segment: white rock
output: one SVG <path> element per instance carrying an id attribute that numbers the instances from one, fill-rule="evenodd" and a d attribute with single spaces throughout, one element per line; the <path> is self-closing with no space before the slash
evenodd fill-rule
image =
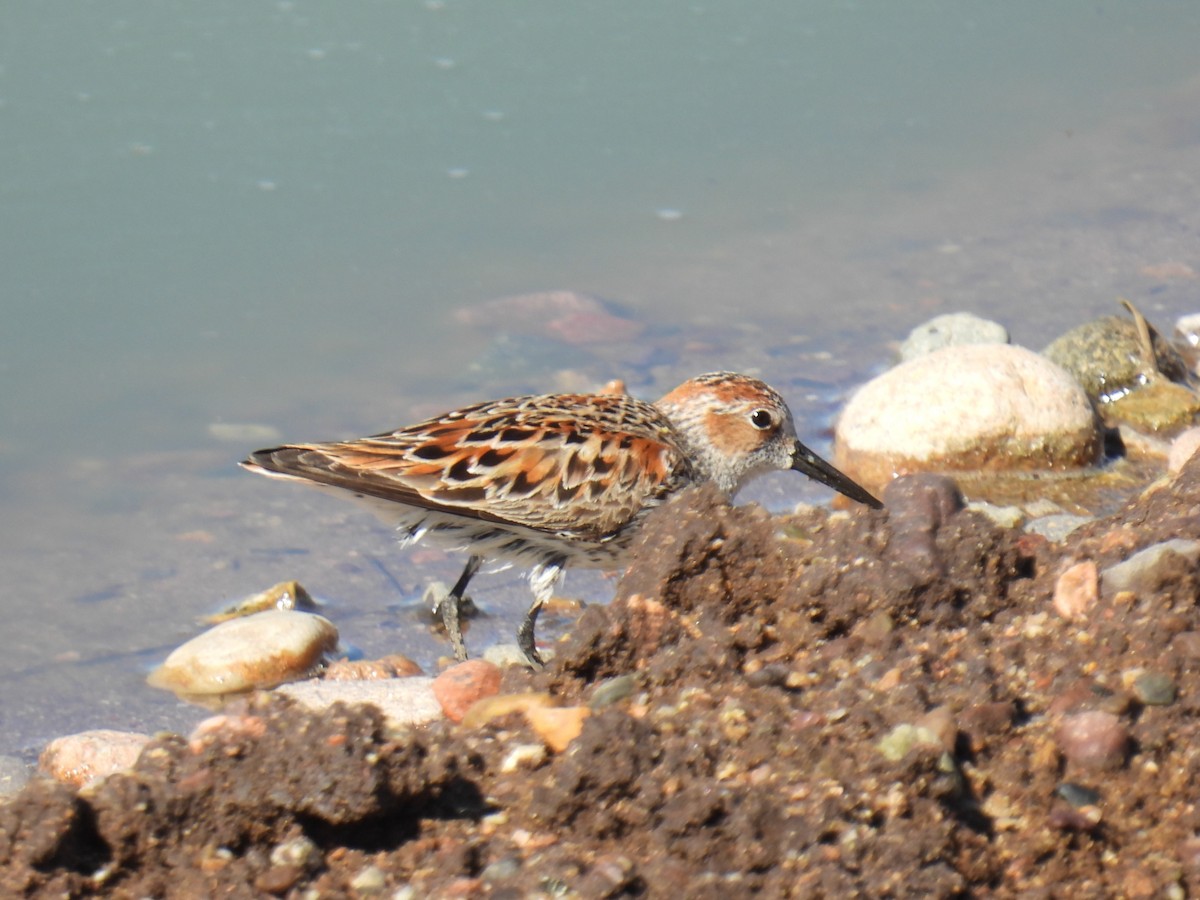
<path id="1" fill-rule="evenodd" d="M 39 770 L 62 783 L 82 788 L 113 773 L 127 770 L 132 767 L 151 738 L 146 734 L 108 730 L 93 730 L 57 738 L 49 743 L 39 757 Z"/>
<path id="2" fill-rule="evenodd" d="M 307 676 L 338 643 L 337 628 L 323 616 L 291 610 L 269 610 L 219 624 L 176 649 L 147 679 L 150 684 L 183 695 L 223 695 L 270 687 Z"/>
<path id="3" fill-rule="evenodd" d="M 426 676 L 410 676 L 401 678 L 364 681 L 335 681 L 313 680 L 283 685 L 276 692 L 290 697 L 313 711 L 321 711 L 338 702 L 354 705 L 370 704 L 380 708 L 391 727 L 396 728 L 422 724 L 442 718 L 442 708 L 433 692 L 433 678 Z"/>
<path id="4" fill-rule="evenodd" d="M 947 346 L 989 343 L 1007 344 L 1010 339 L 1007 331 L 1001 324 L 964 312 L 938 316 L 914 328 L 900 347 L 900 358 L 905 361 L 922 356 Z"/>
<path id="5" fill-rule="evenodd" d="M 1063 469 L 1091 465 L 1098 460 L 1101 442 L 1095 414 L 1081 386 L 1065 370 L 1026 348 L 999 344 L 951 346 L 901 364 L 865 385 L 848 403 L 836 427 L 835 465 L 869 488 L 883 486 L 895 476 L 919 471 Z"/>

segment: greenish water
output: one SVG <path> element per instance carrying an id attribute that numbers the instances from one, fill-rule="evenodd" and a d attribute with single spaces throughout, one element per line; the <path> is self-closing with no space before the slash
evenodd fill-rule
<path id="1" fill-rule="evenodd" d="M 429 574 L 389 549 L 387 535 L 349 508 L 239 476 L 232 464 L 254 443 L 213 439 L 212 423 L 264 423 L 295 439 L 374 431 L 457 402 L 559 383 L 565 369 L 598 383 L 617 375 L 649 394 L 697 371 L 753 365 L 786 388 L 818 437 L 841 393 L 890 360 L 888 343 L 931 314 L 965 308 L 998 318 L 1034 347 L 1127 293 L 1163 324 L 1195 305 L 1194 282 L 1143 275 L 1144 266 L 1195 259 L 1199 9 L 1193 3 L 894 3 L 394 2 L 8 3 L 0 11 L 0 248 L 4 268 L 0 351 L 0 571 L 5 572 L 0 753 L 29 750 L 59 732 L 85 727 L 175 724 L 190 715 L 140 687 L 141 667 L 221 600 L 299 574 L 342 601 L 343 631 L 372 650 L 410 639 L 380 611 L 401 599 L 367 555 L 385 556 L 413 592 Z M 558 287 L 615 299 L 644 327 L 633 350 L 586 353 L 545 340 L 519 345 L 517 368 L 500 364 L 495 332 L 460 326 L 453 311 L 491 298 Z"/>

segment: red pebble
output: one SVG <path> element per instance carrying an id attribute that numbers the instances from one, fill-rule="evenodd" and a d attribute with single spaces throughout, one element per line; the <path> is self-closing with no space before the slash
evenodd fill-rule
<path id="1" fill-rule="evenodd" d="M 447 718 L 456 723 L 461 722 L 469 708 L 478 700 L 497 694 L 501 684 L 501 670 L 494 664 L 481 660 L 466 660 L 447 669 L 435 678 L 432 686 L 433 692 Z"/>

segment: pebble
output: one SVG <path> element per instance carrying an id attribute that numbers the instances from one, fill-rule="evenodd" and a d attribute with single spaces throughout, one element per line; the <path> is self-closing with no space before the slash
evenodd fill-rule
<path id="1" fill-rule="evenodd" d="M 1129 733 L 1123 721 L 1111 712 L 1099 710 L 1089 710 L 1064 716 L 1056 731 L 1055 739 L 1058 747 L 1069 764 L 1086 769 L 1101 770 L 1118 768 L 1124 763 L 1129 745 Z"/>
<path id="2" fill-rule="evenodd" d="M 219 624 L 176 649 L 147 679 L 152 686 L 170 690 L 182 696 L 223 695 L 270 687 L 305 677 L 337 646 L 338 631 L 330 621 L 319 615 L 289 610 L 269 610 Z"/>
<path id="3" fill-rule="evenodd" d="M 890 761 L 895 762 L 904 758 L 913 749 L 918 746 L 926 746 L 943 750 L 942 737 L 929 728 L 909 723 L 903 723 L 896 726 L 878 742 L 877 747 L 881 754 Z"/>
<path id="4" fill-rule="evenodd" d="M 1056 788 L 1055 793 L 1076 808 L 1087 806 L 1094 806 L 1100 803 L 1102 797 L 1098 791 L 1072 782 L 1063 782 Z"/>
<path id="5" fill-rule="evenodd" d="M 1200 425 L 1186 429 L 1174 438 L 1170 445 L 1167 458 L 1167 469 L 1172 474 L 1177 474 L 1192 457 L 1200 446 Z"/>
<path id="6" fill-rule="evenodd" d="M 484 660 L 474 659 L 455 664 L 434 678 L 433 691 L 441 706 L 444 715 L 453 722 L 461 723 L 468 710 L 479 700 L 498 694 L 502 679 L 501 668 Z"/>
<path id="7" fill-rule="evenodd" d="M 350 881 L 350 888 L 362 894 L 375 894 L 380 893 L 386 888 L 386 874 L 378 866 L 369 865 L 357 873 Z"/>
<path id="8" fill-rule="evenodd" d="M 380 708 L 389 726 L 396 729 L 428 723 L 443 717 L 442 708 L 433 691 L 433 679 L 427 676 L 411 676 L 405 678 L 359 681 L 336 681 L 314 680 L 284 685 L 276 689 L 277 693 L 290 697 L 309 709 L 322 711 L 337 703 L 352 705 L 370 704 Z"/>
<path id="9" fill-rule="evenodd" d="M 92 730 L 58 738 L 50 742 L 39 756 L 38 770 L 64 784 L 83 788 L 111 774 L 132 768 L 146 745 L 152 739 L 146 734 L 108 730 Z"/>
<path id="10" fill-rule="evenodd" d="M 1187 565 L 1194 567 L 1200 559 L 1200 541 L 1179 538 L 1153 545 L 1138 552 L 1123 562 L 1105 569 L 1101 574 L 1102 595 L 1109 598 L 1120 592 L 1129 591 L 1139 595 L 1151 593 L 1160 587 L 1164 576 L 1169 568 L 1178 564 L 1177 559 L 1182 556 Z"/>
<path id="11" fill-rule="evenodd" d="M 637 679 L 631 673 L 607 679 L 597 684 L 592 693 L 589 704 L 592 709 L 599 709 L 621 701 L 631 696 L 637 686 Z"/>
<path id="12" fill-rule="evenodd" d="M 1172 679 L 1167 675 L 1156 672 L 1144 672 L 1133 681 L 1132 689 L 1135 697 L 1143 704 L 1153 706 L 1166 706 L 1174 703 L 1177 696 L 1177 689 Z"/>
<path id="13" fill-rule="evenodd" d="M 1099 577 L 1098 568 L 1093 560 L 1085 560 L 1071 566 L 1059 576 L 1056 582 L 1053 595 L 1053 606 L 1060 616 L 1069 621 L 1077 621 L 1085 619 L 1089 611 L 1099 601 Z"/>
<path id="14" fill-rule="evenodd" d="M 525 717 L 534 731 L 552 752 L 559 753 L 565 750 L 582 731 L 584 722 L 592 710 L 586 707 L 530 707 L 525 710 Z"/>
<path id="15" fill-rule="evenodd" d="M 423 674 L 421 667 L 409 658 L 398 654 L 394 654 L 375 660 L 356 660 L 338 659 L 329 664 L 322 676 L 325 681 L 336 681 L 375 680 L 410 676 Z"/>
<path id="16" fill-rule="evenodd" d="M 523 769 L 535 769 L 547 758 L 547 751 L 543 744 L 524 743 L 513 746 L 500 764 L 500 771 L 507 774 Z"/>
<path id="17" fill-rule="evenodd" d="M 900 358 L 905 361 L 927 354 L 947 346 L 991 343 L 1008 344 L 1010 339 L 1007 330 L 999 323 L 965 312 L 959 312 L 937 316 L 913 329 L 900 347 Z"/>
<path id="18" fill-rule="evenodd" d="M 548 693 L 531 692 L 525 693 L 496 695 L 484 698 L 472 705 L 461 721 L 464 728 L 473 729 L 482 727 L 495 719 L 514 713 L 525 713 L 528 709 L 553 706 L 553 699 Z"/>
<path id="19" fill-rule="evenodd" d="M 1094 521 L 1093 517 L 1062 513 L 1056 513 L 1032 519 L 1024 526 L 1026 532 L 1043 536 L 1049 540 L 1057 543 L 1063 541 L 1073 532 L 1084 525 Z"/>
<path id="20" fill-rule="evenodd" d="M 1094 412 L 1085 392 L 1066 371 L 1027 349 L 1000 343 L 947 347 L 899 365 L 863 386 L 846 405 L 836 427 L 835 465 L 870 488 L 886 484 L 896 474 L 933 470 L 1024 470 L 1084 467 L 1097 462 L 1102 445 Z"/>

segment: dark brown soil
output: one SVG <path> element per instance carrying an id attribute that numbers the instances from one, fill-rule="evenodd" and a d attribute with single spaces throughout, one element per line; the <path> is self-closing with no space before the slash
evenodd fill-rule
<path id="1" fill-rule="evenodd" d="M 1193 462 L 1176 482 L 1073 534 L 1064 544 L 998 528 L 979 514 L 961 511 L 951 484 L 927 475 L 892 484 L 885 511 L 813 512 L 783 520 L 694 491 L 655 515 L 613 605 L 587 609 L 545 673 L 507 672 L 504 691 L 550 691 L 564 703 L 595 707 L 572 746 L 535 767 L 505 771 L 501 764 L 516 745 L 540 743 L 517 714 L 474 731 L 443 722 L 406 734 L 390 734 L 373 709 L 344 709 L 315 718 L 270 697 L 246 703 L 234 726 L 190 745 L 178 736 L 156 739 L 133 770 L 84 793 L 39 780 L 0 809 L 0 896 L 383 896 L 444 897 L 1033 896 L 1196 896 L 1200 891 L 1200 719 L 1200 575 L 1193 565 L 1163 565 L 1149 587 L 1099 600 L 1079 623 L 1065 622 L 1050 602 L 1057 577 L 1071 562 L 1093 559 L 1102 570 L 1163 539 L 1200 538 L 1200 465 Z M 1065 716 L 1090 708 L 1110 711 L 1129 738 L 1105 769 L 1065 760 L 1056 731 Z M 1133 683 L 1142 670 L 1167 678 L 1178 693 L 1164 705 L 1150 705 Z M 906 756 L 893 741 L 903 724 L 922 728 Z"/>

